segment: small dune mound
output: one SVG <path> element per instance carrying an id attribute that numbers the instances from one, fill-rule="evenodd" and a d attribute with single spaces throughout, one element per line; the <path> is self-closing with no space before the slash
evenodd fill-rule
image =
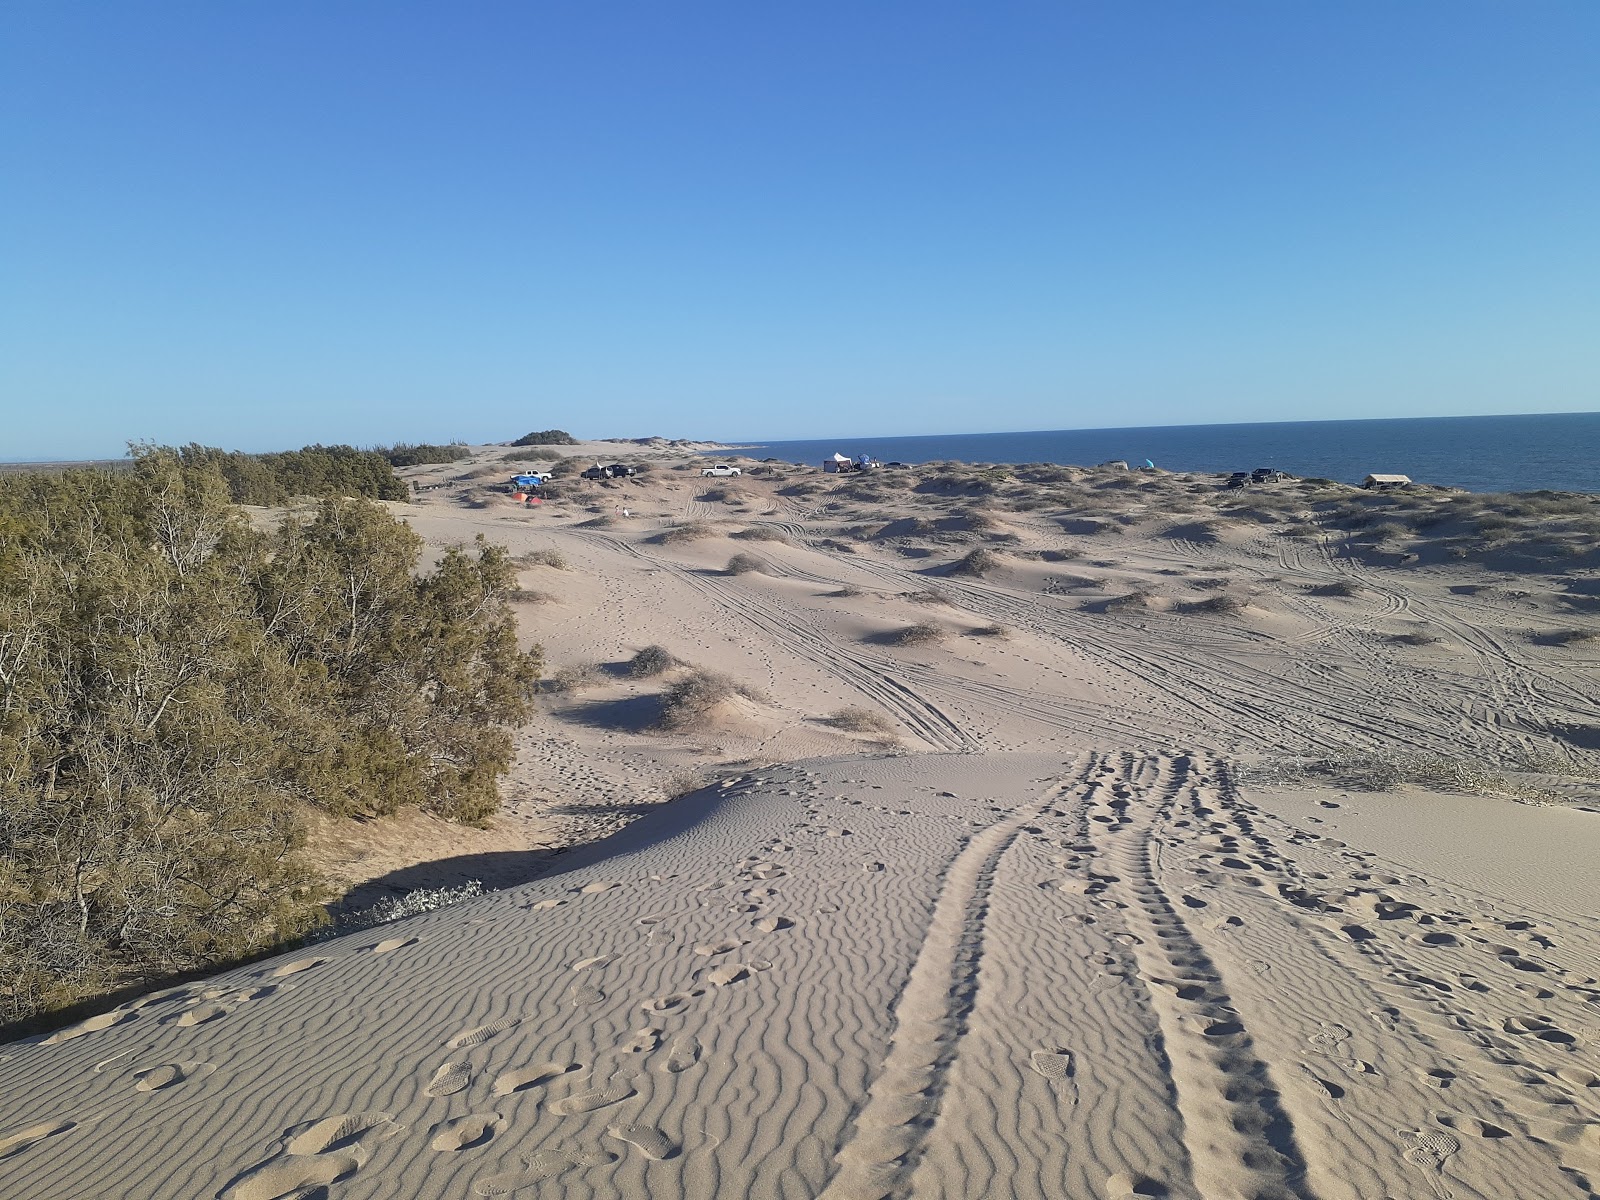
<path id="1" fill-rule="evenodd" d="M 736 531 L 729 536 L 743 540 L 776 542 L 782 544 L 792 544 L 790 537 L 782 530 L 769 526 L 754 526 Z"/>
<path id="2" fill-rule="evenodd" d="M 1182 611 L 1190 613 L 1209 614 L 1229 614 L 1243 612 L 1248 604 L 1247 599 L 1233 593 L 1223 592 L 1182 606 Z"/>
<path id="3" fill-rule="evenodd" d="M 772 570 L 769 564 L 761 559 L 747 553 L 739 553 L 730 558 L 725 569 L 725 573 L 731 575 L 739 575 L 751 573 L 760 573 L 771 574 Z"/>
<path id="4" fill-rule="evenodd" d="M 712 526 L 703 522 L 688 522 L 670 527 L 650 539 L 654 543 L 664 545 L 674 545 L 685 544 L 715 536 L 717 532 Z"/>
<path id="5" fill-rule="evenodd" d="M 850 732 L 861 733 L 884 734 L 892 733 L 894 729 L 893 723 L 881 714 L 858 706 L 849 706 L 839 710 L 823 719 L 824 723 L 834 728 Z"/>
<path id="6" fill-rule="evenodd" d="M 643 678 L 659 675 L 680 665 L 679 661 L 662 646 L 653 644 L 638 651 L 627 664 L 626 671 L 629 676 L 635 678 Z"/>
<path id="7" fill-rule="evenodd" d="M 919 622 L 890 632 L 881 639 L 887 644 L 901 646 L 921 645 L 939 642 L 945 637 L 945 631 L 939 626 L 926 622 Z"/>
<path id="8" fill-rule="evenodd" d="M 759 693 L 726 675 L 695 668 L 670 685 L 659 697 L 660 711 L 656 724 L 658 729 L 670 732 L 683 732 L 702 728 L 712 721 L 738 697 L 758 701 L 762 698 Z"/>
<path id="9" fill-rule="evenodd" d="M 1329 583 L 1311 587 L 1307 590 L 1313 595 L 1328 597 L 1355 598 L 1364 594 L 1364 590 L 1359 585 L 1347 580 L 1340 580 Z"/>
<path id="10" fill-rule="evenodd" d="M 971 551 L 946 569 L 949 575 L 983 577 L 1003 565 L 1000 556 L 988 549 L 979 548 Z"/>

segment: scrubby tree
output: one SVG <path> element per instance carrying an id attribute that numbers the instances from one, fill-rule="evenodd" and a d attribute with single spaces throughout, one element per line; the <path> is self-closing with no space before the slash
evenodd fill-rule
<path id="1" fill-rule="evenodd" d="M 217 464 L 172 450 L 142 449 L 131 472 L 75 472 L 0 478 L 0 1024 L 32 1016 L 128 981 L 236 958 L 302 932 L 318 919 L 320 890 L 300 854 L 306 805 L 338 813 L 381 813 L 412 802 L 446 816 L 476 820 L 493 811 L 496 781 L 512 760 L 505 724 L 522 717 L 538 676 L 538 654 L 519 652 L 505 597 L 514 579 L 504 551 L 486 544 L 447 552 L 432 571 L 418 572 L 420 540 L 379 506 L 366 501 L 326 500 L 308 522 L 286 519 L 275 533 L 258 532 L 228 502 L 229 486 Z"/>

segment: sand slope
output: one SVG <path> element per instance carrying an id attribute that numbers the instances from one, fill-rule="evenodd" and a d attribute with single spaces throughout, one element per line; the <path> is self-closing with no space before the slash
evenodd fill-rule
<path id="1" fill-rule="evenodd" d="M 1433 1200 L 1590 1197 L 1600 1185 L 1600 832 L 1594 644 L 1547 636 L 1590 616 L 1591 577 L 1521 581 L 1470 564 L 1387 571 L 1325 539 L 1181 536 L 1159 513 L 1140 525 L 1032 511 L 976 514 L 909 490 L 863 517 L 840 489 L 809 496 L 776 478 L 714 488 L 666 469 L 540 512 L 438 490 L 405 514 L 435 547 L 484 533 L 519 553 L 556 550 L 564 566 L 529 560 L 518 619 L 566 682 L 520 735 L 504 820 L 403 871 L 402 836 L 371 857 L 390 878 L 544 875 L 477 900 L 146 997 L 54 1035 L 0 1047 L 0 1196 L 338 1200 L 401 1196 L 1278 1198 Z M 1365 792 L 1303 780 L 1269 787 L 1277 759 L 1418 754 L 1510 772 L 1499 793 Z M 722 672 L 745 688 L 684 729 L 657 726 L 666 686 L 692 669 Z M 657 643 L 685 665 L 657 678 L 628 675 L 629 657 Z M 520 851 L 620 831 L 545 862 Z M 846 706 L 877 714 L 888 732 L 835 721 Z M 974 545 L 996 549 L 978 575 L 953 569 Z M 687 768 L 705 785 L 659 806 Z M 728 573 L 734 553 L 757 555 L 760 571 Z"/>
<path id="2" fill-rule="evenodd" d="M 828 761 L 741 778 L 659 811 L 530 885 L 137 1002 L 83 1027 L 6 1049 L 0 1070 L 0 1192 L 12 1196 L 240 1197 L 541 1194 L 855 1196 L 1582 1196 L 1600 1162 L 1595 921 L 1583 915 L 1531 911 L 1454 887 L 1269 815 L 1232 786 L 1225 763 L 1201 755 L 927 755 Z"/>

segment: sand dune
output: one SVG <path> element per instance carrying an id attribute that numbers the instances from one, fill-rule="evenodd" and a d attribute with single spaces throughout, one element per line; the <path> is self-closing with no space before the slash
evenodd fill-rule
<path id="1" fill-rule="evenodd" d="M 470 871 L 499 847 L 586 843 L 522 866 L 530 882 L 133 1001 L 72 1028 L 0 1048 L 0 1196 L 262 1199 L 418 1196 L 1131 1197 L 1505 1200 L 1592 1196 L 1600 1179 L 1600 807 L 1594 791 L 1594 650 L 1539 639 L 1583 620 L 1581 577 L 1558 588 L 1464 564 L 1402 571 L 1373 565 L 1337 543 L 1231 531 L 1211 542 L 1162 536 L 1173 520 L 1072 534 L 1053 511 L 1011 511 L 941 529 L 949 505 L 913 492 L 878 503 L 876 524 L 757 476 L 715 501 L 688 472 L 579 495 L 565 507 L 464 509 L 443 491 L 407 515 L 438 545 L 483 531 L 520 553 L 554 548 L 565 566 L 529 565 L 519 617 L 569 683 L 525 731 L 503 821 L 414 875 Z M 661 727 L 671 685 L 698 670 L 738 684 L 684 728 Z M 1427 786 L 1359 790 L 1374 765 L 1410 764 Z M 647 644 L 685 664 L 636 677 L 625 666 Z M 996 550 L 976 575 L 949 570 L 976 545 Z M 917 519 L 885 543 L 849 533 Z M 850 706 L 879 716 L 882 728 L 830 718 Z M 762 570 L 728 573 L 737 552 L 757 554 Z M 705 536 L 661 537 L 695 519 Z M 1422 626 L 1438 641 L 1395 641 Z"/>

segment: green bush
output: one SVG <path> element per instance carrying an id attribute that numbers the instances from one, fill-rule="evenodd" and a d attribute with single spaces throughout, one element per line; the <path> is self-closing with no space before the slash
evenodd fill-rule
<path id="1" fill-rule="evenodd" d="M 440 464 L 458 461 L 471 457 L 471 448 L 463 443 L 455 442 L 447 444 L 420 444 L 398 443 L 388 448 L 378 447 L 375 452 L 383 456 L 394 467 Z"/>
<path id="2" fill-rule="evenodd" d="M 561 430 L 551 429 L 542 431 L 530 432 L 515 440 L 512 445 L 520 447 L 533 446 L 560 445 L 578 445 L 578 440 L 568 433 Z"/>
<path id="3" fill-rule="evenodd" d="M 419 571 L 420 539 L 379 506 L 360 500 L 324 500 L 309 519 L 286 518 L 274 532 L 258 531 L 228 501 L 229 483 L 219 462 L 152 447 L 139 452 L 133 471 L 0 476 L 0 1026 L 133 982 L 237 959 L 305 931 L 318 919 L 320 887 L 300 855 L 303 805 L 342 815 L 380 815 L 408 803 L 449 818 L 479 820 L 492 810 L 513 749 L 505 726 L 525 715 L 539 671 L 539 655 L 519 653 L 507 597 L 514 580 L 505 552 L 485 544 L 447 551 L 432 570 Z"/>

